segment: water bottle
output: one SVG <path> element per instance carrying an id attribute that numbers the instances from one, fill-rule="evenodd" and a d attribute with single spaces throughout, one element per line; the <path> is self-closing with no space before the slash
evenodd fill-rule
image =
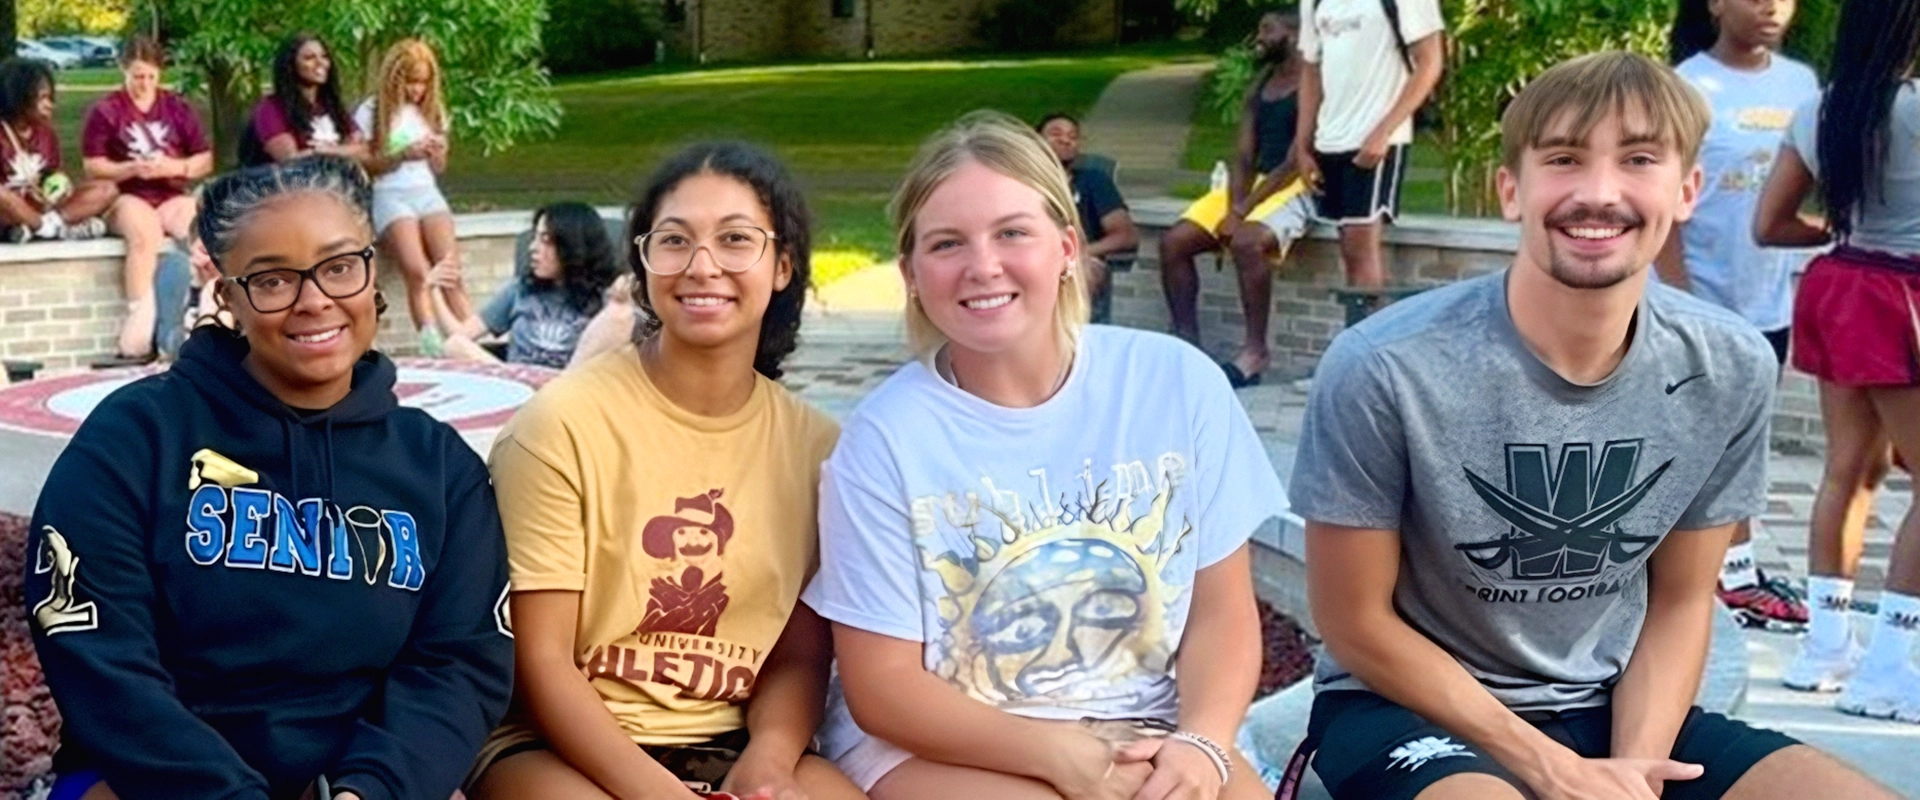
<path id="1" fill-rule="evenodd" d="M 1230 182 L 1230 173 L 1228 167 L 1224 161 L 1216 161 L 1211 174 L 1211 191 L 1216 192 L 1223 192 L 1227 190 Z"/>

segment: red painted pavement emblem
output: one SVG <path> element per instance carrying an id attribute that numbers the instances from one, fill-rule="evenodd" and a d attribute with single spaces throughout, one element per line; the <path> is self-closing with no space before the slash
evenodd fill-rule
<path id="1" fill-rule="evenodd" d="M 463 432 L 487 430 L 499 427 L 542 386 L 559 372 L 543 367 L 397 358 L 398 373 L 395 393 L 402 405 L 417 408 Z M 26 382 L 0 388 L 0 428 L 64 437 L 71 436 L 90 412 L 110 393 L 140 378 L 163 371 L 164 366 L 132 369 L 96 371 Z"/>

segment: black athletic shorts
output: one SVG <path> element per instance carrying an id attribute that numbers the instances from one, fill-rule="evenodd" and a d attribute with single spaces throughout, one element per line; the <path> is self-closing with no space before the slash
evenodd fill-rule
<path id="1" fill-rule="evenodd" d="M 1790 326 L 1770 331 L 1763 331 L 1763 335 L 1774 349 L 1779 366 L 1784 369 L 1787 363 L 1792 330 Z"/>
<path id="2" fill-rule="evenodd" d="M 1322 220 L 1339 224 L 1360 224 L 1392 219 L 1398 215 L 1400 189 L 1406 170 L 1407 145 L 1392 145 L 1380 163 L 1369 169 L 1362 169 L 1352 162 L 1358 152 L 1316 153 L 1317 164 L 1322 175 L 1320 193 L 1316 199 L 1316 214 Z"/>
<path id="3" fill-rule="evenodd" d="M 1523 790 L 1525 785 L 1484 752 L 1387 699 L 1366 691 L 1329 691 L 1315 696 L 1309 730 L 1323 732 L 1312 765 L 1336 800 L 1410 800 L 1440 779 L 1459 773 L 1481 773 L 1498 777 Z M 1694 707 L 1680 730 L 1671 758 L 1705 766 L 1704 776 L 1692 781 L 1666 783 L 1662 800 L 1704 800 L 1721 797 L 1738 779 L 1763 758 L 1798 741 L 1781 733 L 1755 727 Z M 1611 707 L 1603 706 L 1542 715 L 1530 721 L 1543 732 L 1586 758 L 1605 757 L 1611 745 Z"/>

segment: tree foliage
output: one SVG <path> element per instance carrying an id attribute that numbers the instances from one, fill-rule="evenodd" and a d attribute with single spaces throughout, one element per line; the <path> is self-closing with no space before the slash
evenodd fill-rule
<path id="1" fill-rule="evenodd" d="M 138 23 L 163 30 L 176 63 L 189 67 L 187 77 L 206 91 L 223 141 L 231 141 L 247 108 L 269 89 L 272 58 L 284 37 L 301 30 L 316 31 L 329 43 L 347 95 L 357 98 L 371 92 L 382 52 L 393 42 L 411 35 L 428 41 L 440 55 L 456 139 L 477 142 L 488 153 L 557 129 L 561 109 L 552 97 L 546 70 L 541 65 L 541 28 L 546 15 L 544 0 L 151 0 Z"/>
<path id="2" fill-rule="evenodd" d="M 19 35 L 33 37 L 78 33 L 116 33 L 126 24 L 129 0 L 15 0 Z"/>

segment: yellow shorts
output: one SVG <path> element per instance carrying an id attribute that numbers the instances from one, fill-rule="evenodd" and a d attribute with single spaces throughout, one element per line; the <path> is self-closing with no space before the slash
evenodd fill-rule
<path id="1" fill-rule="evenodd" d="M 1311 222 L 1313 209 L 1303 183 L 1296 179 L 1260 203 L 1247 214 L 1245 220 L 1259 223 L 1269 228 L 1284 242 L 1300 237 Z M 1230 205 L 1227 190 L 1211 191 L 1195 201 L 1183 212 L 1181 219 L 1189 221 L 1210 232 L 1217 230 L 1229 211 Z M 1256 179 L 1252 187 L 1256 189 L 1265 181 L 1264 176 Z"/>

